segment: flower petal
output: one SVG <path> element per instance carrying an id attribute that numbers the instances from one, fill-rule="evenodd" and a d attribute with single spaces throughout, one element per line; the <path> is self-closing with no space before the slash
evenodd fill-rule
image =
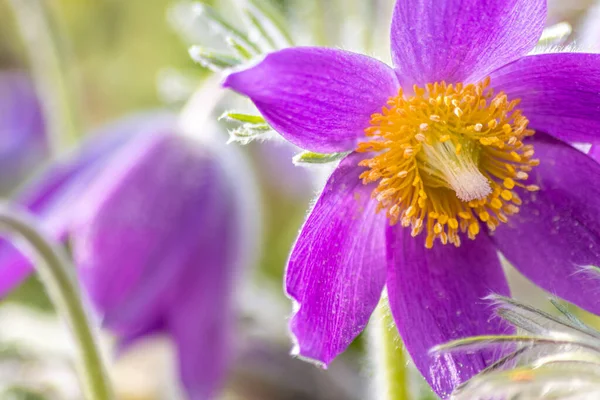
<path id="1" fill-rule="evenodd" d="M 29 174 L 45 160 L 49 154 L 49 146 L 44 119 L 42 113 L 41 106 L 38 100 L 33 83 L 24 73 L 13 71 L 1 71 L 0 76 L 0 130 L 2 137 L 0 141 L 0 193 L 6 194 L 13 190 Z"/>
<path id="2" fill-rule="evenodd" d="M 376 202 L 371 200 L 372 185 L 363 185 L 359 177 L 362 167 L 356 166 L 365 155 L 353 153 L 342 161 L 330 178 L 302 230 L 290 257 L 286 278 L 287 293 L 300 306 L 289 325 L 297 341 L 296 352 L 301 356 L 327 364 L 347 347 L 366 325 L 371 314 L 378 302 L 385 282 L 385 214 L 375 214 Z"/>
<path id="3" fill-rule="evenodd" d="M 528 53 L 536 44 L 542 32 L 546 16 L 546 0 L 397 0 L 394 12 L 391 32 L 392 56 L 401 84 L 410 87 L 414 84 L 423 85 L 429 83 L 444 81 L 451 83 L 479 80 L 495 69 Z"/>
<path id="4" fill-rule="evenodd" d="M 600 54 L 566 53 L 554 53 L 528 56 L 499 69 L 491 74 L 491 86 L 497 91 L 504 91 L 510 99 L 522 99 L 518 107 L 529 120 L 531 128 L 548 133 L 562 140 L 570 142 L 597 142 L 599 137 L 600 121 L 598 114 L 600 107 Z"/>
<path id="5" fill-rule="evenodd" d="M 171 305 L 167 316 L 168 330 L 177 345 L 180 377 L 190 399 L 211 399 L 223 382 L 231 359 L 234 329 L 233 285 L 242 264 L 249 263 L 243 255 L 243 244 L 239 239 L 239 226 L 242 210 L 238 209 L 222 173 L 216 165 L 205 165 L 203 172 L 191 167 L 186 170 L 193 182 L 205 175 L 202 198 L 184 189 L 191 198 L 196 196 L 197 202 L 189 201 L 185 212 L 189 218 L 170 232 L 181 240 L 182 235 L 193 235 L 197 239 L 196 246 L 187 246 L 194 249 L 183 273 L 179 275 L 177 284 L 172 287 L 169 294 Z M 197 226 L 195 215 L 202 215 L 202 223 Z M 190 187 L 190 181 L 172 186 Z M 165 263 L 163 269 L 172 267 Z M 163 200 L 169 196 L 162 195 Z"/>
<path id="6" fill-rule="evenodd" d="M 397 94 L 398 84 L 393 70 L 381 62 L 369 57 L 345 51 L 324 48 L 298 47 L 279 51 L 268 55 L 257 65 L 229 75 L 223 85 L 249 97 L 274 129 L 289 141 L 305 149 L 320 152 L 352 151 L 368 126 L 372 114 L 379 111 L 386 103 L 388 98 Z"/>
<path id="7" fill-rule="evenodd" d="M 110 164 L 92 186 L 85 193 L 73 227 L 73 250 L 76 263 L 80 269 L 80 276 L 94 304 L 103 316 L 105 325 L 123 335 L 131 335 L 146 328 L 170 307 L 180 288 L 173 289 L 186 269 L 199 267 L 200 260 L 208 261 L 207 251 L 234 253 L 224 247 L 229 242 L 219 233 L 234 217 L 231 208 L 231 194 L 227 193 L 223 172 L 209 152 L 187 138 L 166 133 L 147 136 L 132 142 L 114 157 Z M 201 257 L 197 252 L 203 249 Z"/>
<path id="8" fill-rule="evenodd" d="M 196 256 L 188 266 L 184 274 L 180 276 L 179 283 L 172 288 L 175 292 L 172 306 L 169 311 L 168 330 L 177 346 L 180 378 L 190 399 L 212 399 L 224 381 L 231 359 L 234 341 L 232 285 L 236 265 L 231 264 L 232 243 L 229 241 L 232 234 L 232 224 L 227 222 L 230 209 L 223 209 L 214 221 L 221 223 L 204 225 L 203 229 L 213 228 L 210 233 L 215 235 L 210 238 L 204 238 L 203 244 L 197 248 Z"/>
<path id="9" fill-rule="evenodd" d="M 465 239 L 460 247 L 437 244 L 431 249 L 426 249 L 423 237 L 412 238 L 409 230 L 398 225 L 387 229 L 388 251 L 388 275 L 387 284 L 390 307 L 401 336 L 416 365 L 439 396 L 446 399 L 455 387 L 498 359 L 500 355 L 487 349 L 476 353 L 433 356 L 428 352 L 432 347 L 455 339 L 488 334 L 501 334 L 510 332 L 508 325 L 494 315 L 494 309 L 483 299 L 491 293 L 509 295 L 509 288 L 494 247 L 487 236 L 481 235 L 474 241 Z"/>
<path id="10" fill-rule="evenodd" d="M 74 207 L 80 200 L 81 195 L 115 151 L 136 136 L 163 130 L 174 123 L 173 115 L 165 113 L 145 113 L 121 120 L 104 128 L 95 134 L 91 134 L 92 138 L 86 141 L 78 151 L 72 154 L 68 158 L 51 164 L 29 182 L 25 186 L 16 196 L 16 202 L 25 207 L 38 217 L 41 229 L 57 240 L 63 240 L 70 225 Z M 29 260 L 8 241 L 0 240 L 0 297 L 5 295 L 30 274 L 33 268 Z"/>
<path id="11" fill-rule="evenodd" d="M 598 295 L 600 288 L 600 277 L 588 269 L 589 265 L 600 266 L 600 164 L 571 146 L 538 132 L 535 136 L 534 146 L 541 163 L 531 174 L 534 181 L 541 188 L 539 192 L 521 194 L 523 204 L 518 214 L 510 217 L 508 223 L 498 228 L 492 237 L 499 249 L 511 263 L 529 279 L 544 289 L 593 313 L 600 314 L 600 302 Z"/>
<path id="12" fill-rule="evenodd" d="M 600 145 L 596 144 L 594 144 L 590 149 L 588 155 L 589 153 L 589 156 L 596 160 L 598 162 L 600 162 Z"/>

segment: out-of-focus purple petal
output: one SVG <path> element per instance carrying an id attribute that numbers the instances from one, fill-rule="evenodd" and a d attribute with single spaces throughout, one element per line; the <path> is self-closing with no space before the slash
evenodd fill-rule
<path id="1" fill-rule="evenodd" d="M 279 51 L 268 55 L 258 64 L 242 71 L 230 73 L 223 85 L 249 97 L 272 127 L 289 141 L 304 149 L 321 152 L 352 151 L 368 126 L 372 114 L 379 111 L 386 103 L 388 98 L 397 94 L 398 84 L 393 70 L 382 62 L 369 57 L 341 50 L 305 47 L 299 47 Z"/>
<path id="2" fill-rule="evenodd" d="M 82 279 L 92 300 L 103 314 L 107 326 L 114 328 L 125 325 L 125 331 L 135 330 L 138 323 L 146 326 L 146 314 L 160 313 L 162 304 L 154 304 L 165 299 L 164 292 L 171 287 L 191 260 L 193 250 L 197 248 L 206 219 L 214 209 L 214 186 L 221 176 L 209 157 L 196 145 L 183 137 L 161 133 L 133 140 L 113 157 L 110 164 L 91 187 L 85 192 L 85 200 L 81 202 L 73 228 L 73 253 Z"/>
<path id="3" fill-rule="evenodd" d="M 297 343 L 296 352 L 301 356 L 327 364 L 347 347 L 364 328 L 380 297 L 385 280 L 385 215 L 375 213 L 377 203 L 371 199 L 372 185 L 364 186 L 358 176 L 363 168 L 356 165 L 365 155 L 354 153 L 344 159 L 331 176 L 302 230 L 290 257 L 286 278 L 286 291 L 299 307 L 289 325 Z"/>
<path id="4" fill-rule="evenodd" d="M 193 258 L 178 283 L 173 289 L 174 300 L 168 318 L 169 330 L 177 346 L 178 354 L 180 377 L 191 400 L 200 400 L 213 398 L 215 392 L 223 383 L 233 351 L 234 317 L 232 304 L 234 269 L 232 253 L 236 250 L 236 244 L 232 243 L 236 234 L 234 220 L 239 217 L 232 213 L 233 203 L 216 190 L 219 195 L 217 204 L 207 204 L 212 215 L 204 221 L 200 241 Z"/>
<path id="5" fill-rule="evenodd" d="M 422 237 L 413 238 L 408 230 L 398 225 L 387 228 L 388 254 L 388 273 L 387 284 L 390 306 L 400 334 L 417 367 L 440 397 L 447 398 L 455 387 L 498 359 L 501 353 L 483 349 L 475 353 L 434 356 L 428 352 L 432 347 L 456 339 L 480 335 L 510 333 L 510 327 L 500 319 L 494 316 L 494 309 L 484 298 L 493 293 L 509 295 L 509 288 L 494 246 L 488 237 L 481 235 L 474 241 L 465 238 L 460 247 L 437 245 L 430 249 L 426 248 Z"/>
<path id="6" fill-rule="evenodd" d="M 39 218 L 40 227 L 49 235 L 58 240 L 64 240 L 76 205 L 81 199 L 82 194 L 105 165 L 113 153 L 134 137 L 172 129 L 175 120 L 172 114 L 159 112 L 141 114 L 121 120 L 106 127 L 93 134 L 81 147 L 65 158 L 50 164 L 31 180 L 16 194 L 15 201 L 28 209 Z M 5 295 L 31 273 L 32 266 L 28 259 L 7 241 L 0 239 L 0 296 Z"/>
<path id="7" fill-rule="evenodd" d="M 529 120 L 531 128 L 548 133 L 562 140 L 570 142 L 597 142 L 600 137 L 600 120 L 598 116 L 600 108 L 600 54 L 568 53 L 554 53 L 528 56 L 499 69 L 491 74 L 491 86 L 498 91 L 503 91 L 512 99 L 522 99 L 518 107 Z"/>
<path id="8" fill-rule="evenodd" d="M 508 223 L 498 228 L 492 237 L 499 249 L 514 266 L 529 279 L 544 289 L 593 313 L 600 314 L 600 279 L 585 267 L 591 265 L 600 266 L 600 171 L 600 164 L 572 147 L 539 132 L 535 137 L 534 146 L 541 163 L 531 174 L 533 181 L 541 187 L 539 192 L 521 194 L 523 204 L 519 213 L 510 217 Z"/>
<path id="9" fill-rule="evenodd" d="M 411 88 L 413 84 L 423 85 L 429 83 L 444 81 L 450 83 L 480 80 L 496 68 L 519 58 L 533 49 L 542 33 L 546 17 L 546 0 L 397 0 L 394 12 L 391 33 L 392 55 L 401 85 Z"/>
<path id="10" fill-rule="evenodd" d="M 48 157 L 49 147 L 45 124 L 39 102 L 33 84 L 26 75 L 20 72 L 6 72 L 0 72 L 0 191 L 5 193 L 10 191 Z"/>
<path id="11" fill-rule="evenodd" d="M 232 312 L 231 295 L 238 259 L 238 216 L 229 181 L 213 154 L 190 138 L 165 133 L 133 140 L 116 155 L 97 181 L 86 193 L 79 209 L 73 231 L 73 251 L 81 278 L 97 310 L 101 313 L 106 327 L 129 339 L 158 328 L 172 335 L 178 349 L 181 377 L 191 399 L 208 399 L 223 380 L 229 358 Z"/>

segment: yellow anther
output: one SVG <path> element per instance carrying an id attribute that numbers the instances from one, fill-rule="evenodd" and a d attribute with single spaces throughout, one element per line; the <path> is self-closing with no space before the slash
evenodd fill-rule
<path id="1" fill-rule="evenodd" d="M 479 223 L 476 221 L 475 221 L 469 225 L 468 230 L 471 238 L 474 238 L 480 231 Z"/>
<path id="2" fill-rule="evenodd" d="M 503 182 L 504 187 L 510 190 L 511 190 L 515 187 L 515 183 L 513 179 L 509 178 L 505 178 Z"/>
<path id="3" fill-rule="evenodd" d="M 467 220 L 471 219 L 472 215 L 470 212 L 459 212 L 458 214 L 461 219 Z"/>
<path id="4" fill-rule="evenodd" d="M 498 209 L 502 208 L 503 204 L 503 203 L 500 199 L 496 198 L 493 198 L 490 203 L 490 204 L 493 208 Z"/>
<path id="5" fill-rule="evenodd" d="M 490 219 L 490 214 L 488 212 L 484 211 L 479 213 L 479 219 L 480 217 L 481 221 L 486 222 Z"/>
<path id="6" fill-rule="evenodd" d="M 448 226 L 453 229 L 458 229 L 459 225 L 458 220 L 455 218 L 450 218 L 448 221 Z"/>
<path id="7" fill-rule="evenodd" d="M 504 190 L 501 192 L 501 196 L 504 200 L 508 201 L 512 200 L 513 196 L 512 192 L 508 190 Z"/>

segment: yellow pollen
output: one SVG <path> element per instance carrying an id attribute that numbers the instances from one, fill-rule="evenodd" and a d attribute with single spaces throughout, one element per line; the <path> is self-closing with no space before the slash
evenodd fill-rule
<path id="1" fill-rule="evenodd" d="M 371 123 L 365 132 L 369 140 L 358 144 L 357 152 L 373 153 L 372 158 L 361 161 L 360 165 L 369 168 L 360 176 L 364 184 L 379 182 L 372 196 L 379 202 L 378 210 L 385 210 L 391 225 L 399 222 L 405 227 L 410 227 L 414 237 L 426 231 L 425 245 L 431 248 L 437 239 L 443 244 L 451 243 L 459 247 L 462 233 L 473 239 L 479 234 L 481 224 L 493 231 L 501 223 L 508 222 L 508 216 L 517 213 L 522 202 L 514 189 L 519 188 L 529 191 L 539 191 L 539 186 L 524 183 L 529 177 L 529 172 L 540 163 L 535 159 L 533 146 L 523 144 L 523 140 L 535 132 L 527 128 L 529 121 L 517 108 L 519 100 L 510 100 L 503 92 L 496 94 L 490 87 L 490 78 L 479 83 L 466 85 L 439 83 L 428 84 L 423 88 L 415 85 L 409 95 L 401 89 L 398 95 L 389 99 L 382 112 L 372 115 Z"/>

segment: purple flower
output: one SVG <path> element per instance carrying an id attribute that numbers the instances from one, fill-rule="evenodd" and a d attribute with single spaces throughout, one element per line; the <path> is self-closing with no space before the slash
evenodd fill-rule
<path id="1" fill-rule="evenodd" d="M 229 157 L 239 158 L 229 152 L 218 152 L 211 146 L 178 134 L 175 116 L 168 114 L 148 114 L 122 121 L 99 132 L 68 159 L 49 167 L 22 192 L 19 201 L 39 217 L 40 228 L 57 239 L 69 239 L 81 281 L 105 327 L 116 335 L 123 349 L 142 336 L 161 333 L 171 337 L 177 348 L 181 380 L 191 400 L 212 398 L 225 377 L 232 347 L 233 321 L 232 289 L 239 266 L 249 263 L 248 230 L 242 207 L 250 207 L 256 212 L 252 191 L 244 189 L 243 202 L 237 194 L 242 184 L 234 185 Z M 32 272 L 32 265 L 9 242 L 0 244 L 0 290 L 4 294 Z"/>
<path id="2" fill-rule="evenodd" d="M 297 342 L 297 354 L 328 365 L 363 330 L 386 285 L 396 325 L 416 365 L 439 396 L 448 397 L 453 388 L 500 356 L 486 351 L 433 358 L 427 352 L 432 346 L 462 337 L 507 332 L 510 328 L 497 318 L 483 298 L 490 293 L 510 293 L 497 255 L 499 251 L 537 285 L 590 311 L 599 313 L 598 287 L 581 266 L 600 263 L 600 165 L 565 142 L 595 142 L 600 123 L 600 55 L 564 53 L 526 56 L 540 38 L 546 16 L 546 0 L 397 0 L 391 30 L 393 68 L 369 57 L 340 50 L 317 48 L 292 48 L 269 54 L 260 63 L 228 75 L 223 85 L 250 97 L 269 123 L 285 138 L 300 147 L 317 152 L 351 152 L 331 176 L 307 220 L 290 256 L 285 288 L 298 306 L 290 325 Z"/>
<path id="3" fill-rule="evenodd" d="M 5 193 L 13 189 L 18 184 L 37 166 L 48 156 L 48 139 L 46 135 L 46 129 L 41 108 L 32 83 L 26 75 L 20 72 L 12 71 L 2 71 L 0 75 L 0 191 Z"/>
<path id="4" fill-rule="evenodd" d="M 221 159 L 210 149 L 189 138 L 167 133 L 146 136 L 127 145 L 113 160 L 84 196 L 72 231 L 74 256 L 82 281 L 101 316 L 104 326 L 114 332 L 126 345 L 141 336 L 157 333 L 168 334 L 176 344 L 181 378 L 190 399 L 211 399 L 224 377 L 229 359 L 233 329 L 232 285 L 242 256 L 241 217 L 236 197 L 236 190 Z"/>
<path id="5" fill-rule="evenodd" d="M 67 239 L 68 230 L 72 222 L 73 210 L 80 200 L 81 195 L 107 164 L 116 151 L 130 141 L 139 136 L 172 129 L 175 119 L 173 115 L 161 113 L 153 113 L 123 119 L 91 134 L 89 139 L 78 149 L 74 151 L 67 157 L 50 164 L 29 181 L 15 196 L 14 200 L 39 217 L 40 228 L 47 234 L 61 241 Z M 4 295 L 25 279 L 33 270 L 31 263 L 9 242 L 0 239 L 0 296 Z"/>

